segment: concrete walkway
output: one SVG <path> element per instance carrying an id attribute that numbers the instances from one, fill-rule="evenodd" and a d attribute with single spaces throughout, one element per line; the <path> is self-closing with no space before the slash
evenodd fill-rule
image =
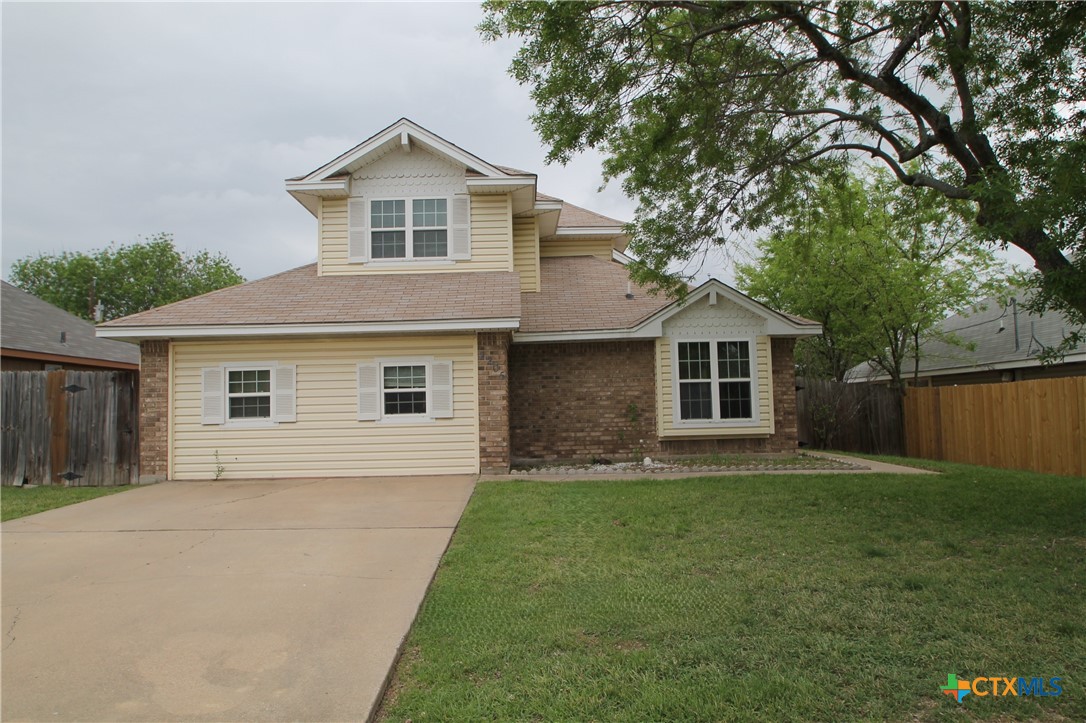
<path id="1" fill-rule="evenodd" d="M 929 470 L 893 464 L 835 453 L 806 450 L 804 454 L 846 462 L 858 466 L 852 469 L 788 469 L 766 470 L 737 470 L 682 472 L 655 472 L 633 471 L 621 473 L 606 473 L 578 472 L 567 474 L 545 474 L 541 473 L 525 474 L 481 475 L 479 481 L 506 481 L 510 480 L 557 481 L 618 480 L 651 479 L 677 479 L 715 476 L 760 475 L 768 474 L 777 475 L 860 474 L 883 473 L 928 475 L 937 473 Z"/>
<path id="2" fill-rule="evenodd" d="M 275 721 L 361 721 L 369 716 L 475 483 L 472 477 L 400 478 L 168 483 L 142 488 L 5 523 L 2 530 L 2 718 L 6 721 Z"/>

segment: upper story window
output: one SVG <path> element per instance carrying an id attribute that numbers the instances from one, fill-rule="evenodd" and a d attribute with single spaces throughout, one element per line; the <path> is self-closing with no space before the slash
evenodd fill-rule
<path id="1" fill-rule="evenodd" d="M 754 389 L 750 352 L 750 342 L 745 340 L 677 342 L 676 349 L 679 421 L 729 422 L 740 420 L 753 420 L 755 416 Z"/>
<path id="2" fill-rule="evenodd" d="M 369 261 L 398 261 L 407 262 L 424 260 L 445 262 L 470 259 L 470 202 L 467 194 L 449 197 L 395 198 L 351 198 L 348 205 L 348 224 L 349 228 L 348 261 L 356 263 L 365 263 Z"/>
<path id="3" fill-rule="evenodd" d="M 444 198 L 426 199 L 404 199 L 374 200 L 370 201 L 371 239 L 371 259 L 384 259 L 444 258 L 448 256 L 448 201 Z M 410 213 L 406 212 L 410 203 Z"/>

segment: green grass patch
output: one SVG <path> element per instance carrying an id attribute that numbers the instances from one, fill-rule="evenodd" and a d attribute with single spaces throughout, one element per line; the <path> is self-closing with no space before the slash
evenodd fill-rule
<path id="1" fill-rule="evenodd" d="M 496 482 L 479 484 L 414 625 L 381 712 L 384 720 L 648 721 L 671 720 L 1086 720 L 1086 480 L 937 463 L 942 475 L 769 475 L 627 482 Z M 961 706 L 938 691 L 951 672 L 962 678 L 1028 676 L 1063 677 L 1061 697 L 967 697 Z"/>
<path id="2" fill-rule="evenodd" d="M 4 486 L 0 492 L 0 521 L 6 521 L 103 496 L 114 494 L 132 488 L 128 486 L 106 487 L 66 487 L 54 486 L 18 487 Z"/>

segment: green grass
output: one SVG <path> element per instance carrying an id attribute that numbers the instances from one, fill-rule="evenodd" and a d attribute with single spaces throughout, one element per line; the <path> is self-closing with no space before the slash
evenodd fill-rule
<path id="1" fill-rule="evenodd" d="M 384 720 L 619 720 L 1086 720 L 1086 481 L 931 462 L 943 475 L 770 475 L 628 482 L 497 482 L 478 485 L 406 644 L 381 713 Z M 961 706 L 938 691 L 950 672 L 962 677 L 1062 676 L 1061 697 L 967 697 Z"/>
<path id="2" fill-rule="evenodd" d="M 5 486 L 0 493 L 0 521 L 6 521 L 34 514 L 48 510 L 123 491 L 132 488 L 128 486 L 110 487 L 75 487 L 43 486 L 24 488 Z"/>

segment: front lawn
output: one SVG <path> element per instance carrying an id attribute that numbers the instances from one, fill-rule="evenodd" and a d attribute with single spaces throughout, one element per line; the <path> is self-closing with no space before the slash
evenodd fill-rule
<path id="1" fill-rule="evenodd" d="M 0 492 L 0 521 L 6 521 L 91 499 L 120 492 L 132 488 L 128 486 L 108 487 L 72 487 L 52 486 L 18 487 L 4 486 Z"/>
<path id="2" fill-rule="evenodd" d="M 626 482 L 480 482 L 406 644 L 382 711 L 385 720 L 889 720 L 1086 720 L 1086 480 L 936 463 L 944 475 L 779 475 Z M 939 691 L 951 673 L 959 677 L 1061 677 L 1060 697 L 967 697 L 960 705 Z"/>

